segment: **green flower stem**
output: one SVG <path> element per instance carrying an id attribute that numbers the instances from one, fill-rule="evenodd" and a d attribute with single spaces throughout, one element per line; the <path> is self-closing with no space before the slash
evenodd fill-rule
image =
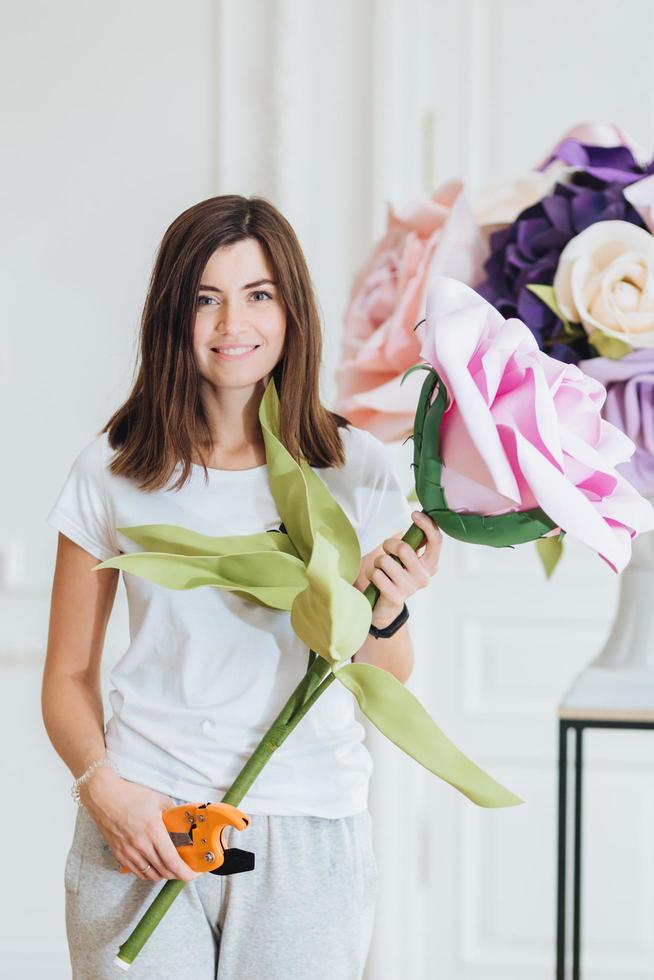
<path id="1" fill-rule="evenodd" d="M 235 806 L 239 804 L 260 772 L 273 754 L 328 685 L 321 683 L 327 674 L 331 675 L 327 682 L 334 679 L 330 665 L 322 657 L 316 656 L 312 664 L 274 721 L 222 800 Z M 133 963 L 143 946 L 186 884 L 183 880 L 171 879 L 165 883 L 128 938 L 119 948 L 117 959 L 123 965 Z"/>
<path id="2" fill-rule="evenodd" d="M 329 664 L 321 657 L 317 657 L 286 703 L 235 780 L 222 799 L 223 802 L 238 806 L 263 768 L 269 760 L 275 750 L 283 743 L 305 712 L 299 714 L 306 697 L 311 698 L 325 676 L 331 669 Z"/>
<path id="3" fill-rule="evenodd" d="M 267 762 L 317 700 L 335 679 L 335 674 L 326 660 L 310 651 L 310 665 L 307 671 L 245 765 L 223 797 L 222 802 L 238 806 Z M 126 941 L 120 946 L 117 958 L 122 965 L 133 963 L 143 946 L 184 887 L 185 881 L 174 879 L 166 882 L 144 914 Z M 425 533 L 413 523 L 402 538 L 416 550 L 422 543 Z M 371 581 L 363 593 L 373 609 L 379 595 L 379 590 Z"/>
<path id="4" fill-rule="evenodd" d="M 124 969 L 133 963 L 147 940 L 185 886 L 185 880 L 172 879 L 167 881 L 154 900 L 148 908 L 126 941 L 120 946 L 115 962 Z"/>

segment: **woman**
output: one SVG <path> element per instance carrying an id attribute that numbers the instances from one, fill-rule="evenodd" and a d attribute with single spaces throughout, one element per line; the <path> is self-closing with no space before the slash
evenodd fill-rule
<path id="1" fill-rule="evenodd" d="M 225 840 L 256 853 L 254 872 L 223 877 L 192 872 L 178 854 L 160 816 L 163 810 L 182 803 L 219 801 L 306 670 L 308 652 L 290 627 L 290 616 L 222 589 L 169 590 L 136 576 L 123 575 L 129 605 L 130 645 L 110 675 L 111 718 L 104 724 L 99 670 L 104 638 L 117 587 L 118 569 L 92 570 L 99 560 L 140 549 L 118 529 L 152 522 L 182 526 L 215 536 L 279 529 L 280 522 L 270 490 L 258 408 L 267 382 L 273 378 L 281 401 L 280 438 L 297 460 L 300 452 L 319 473 L 356 528 L 364 557 L 356 587 L 374 582 L 381 592 L 371 622 L 382 629 L 397 619 L 406 598 L 427 584 L 436 570 L 442 536 L 430 519 L 409 509 L 379 440 L 323 407 L 318 396 L 322 333 L 306 262 L 291 226 L 266 199 L 226 195 L 201 202 L 182 213 L 167 230 L 157 255 L 142 318 L 139 369 L 130 397 L 77 457 L 47 520 L 59 533 L 42 701 L 44 722 L 52 743 L 73 774 L 80 807 L 65 870 L 66 924 L 74 978 L 115 977 L 114 955 L 155 895 L 152 885 L 173 877 L 189 882 L 134 965 L 141 977 L 291 978 L 357 980 L 363 972 L 373 924 L 376 872 L 367 799 L 371 763 L 350 693 L 332 684 L 264 768 L 240 806 L 253 820 L 242 838 Z M 405 625 L 389 639 L 370 636 L 353 659 L 374 663 L 406 681 L 413 656 Z M 414 516 L 427 541 L 420 556 L 399 539 Z"/>

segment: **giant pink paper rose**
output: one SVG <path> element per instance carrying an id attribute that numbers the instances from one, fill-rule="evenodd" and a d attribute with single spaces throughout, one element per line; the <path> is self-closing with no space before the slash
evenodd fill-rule
<path id="1" fill-rule="evenodd" d="M 600 382 L 584 374 L 577 366 L 553 359 L 540 350 L 531 331 L 519 319 L 505 317 L 467 285 L 446 277 L 431 278 L 426 301 L 427 324 L 420 356 L 435 368 L 447 388 L 451 400 L 443 417 L 441 429 L 442 483 L 449 509 L 491 515 L 539 507 L 566 532 L 598 552 L 614 571 L 622 571 L 631 557 L 631 539 L 637 534 L 654 528 L 654 509 L 616 469 L 616 465 L 629 460 L 636 448 L 631 439 L 600 415 L 607 391 Z"/>
<path id="2" fill-rule="evenodd" d="M 401 386 L 402 373 L 418 359 L 423 328 L 415 326 L 424 318 L 426 285 L 431 274 L 447 274 L 472 283 L 480 277 L 486 250 L 481 234 L 463 195 L 463 186 L 460 181 L 451 181 L 440 187 L 430 199 L 415 201 L 398 210 L 388 205 L 386 232 L 355 276 L 345 314 L 340 364 L 336 372 L 338 389 L 335 410 L 347 416 L 356 426 L 367 429 L 384 441 L 402 438 L 411 432 L 421 380 L 412 374 Z"/>

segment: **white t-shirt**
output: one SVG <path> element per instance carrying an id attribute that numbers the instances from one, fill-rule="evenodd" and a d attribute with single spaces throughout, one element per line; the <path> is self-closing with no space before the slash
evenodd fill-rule
<path id="1" fill-rule="evenodd" d="M 113 712 L 104 729 L 107 752 L 123 777 L 187 801 L 219 802 L 306 671 L 310 650 L 291 629 L 289 612 L 262 606 L 226 590 L 205 586 L 187 590 L 170 589 L 121 570 L 128 601 L 130 645 L 110 674 L 109 701 Z M 113 453 L 106 432 L 96 437 L 79 452 L 46 522 L 101 560 L 142 549 L 115 528 L 147 524 L 179 525 L 210 536 L 251 534 L 279 527 L 281 522 L 269 486 L 266 465 L 238 471 L 210 469 L 206 485 L 203 468 L 195 463 L 189 482 L 177 492 L 169 487 L 181 470 L 181 463 L 164 488 L 143 492 L 134 480 L 112 474 L 107 467 Z M 355 719 L 355 699 L 337 680 L 328 688 L 273 755 L 239 805 L 247 813 L 303 815 L 337 818 L 366 809 L 372 760 L 364 744 L 365 728 Z M 410 526 L 412 509 L 399 485 L 387 446 L 368 431 L 353 427 L 339 429 L 347 456 L 343 467 L 315 468 L 358 532 L 362 556 L 375 549 L 385 538 Z"/>

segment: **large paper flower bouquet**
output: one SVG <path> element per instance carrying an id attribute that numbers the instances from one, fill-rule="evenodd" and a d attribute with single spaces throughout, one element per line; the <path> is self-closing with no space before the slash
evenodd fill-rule
<path id="1" fill-rule="evenodd" d="M 503 547 L 565 532 L 579 536 L 617 570 L 628 563 L 631 537 L 654 526 L 654 509 L 614 471 L 614 464 L 634 452 L 631 441 L 599 416 L 598 383 L 586 378 L 575 366 L 558 363 L 539 350 L 530 331 L 519 320 L 506 320 L 468 287 L 456 280 L 433 277 L 430 286 L 421 363 L 412 365 L 405 375 L 425 371 L 415 414 L 413 467 L 417 497 L 423 509 L 444 532 L 465 541 Z M 266 763 L 334 679 L 348 688 L 369 720 L 404 752 L 482 807 L 505 807 L 522 802 L 457 749 L 410 691 L 390 673 L 371 664 L 349 662 L 367 637 L 378 589 L 371 583 L 362 593 L 352 584 L 359 575 L 361 556 L 357 535 L 339 504 L 303 457 L 297 463 L 278 438 L 280 406 L 273 380 L 266 387 L 259 409 L 271 491 L 285 530 L 243 536 L 209 537 L 179 526 L 149 525 L 117 529 L 144 550 L 104 561 L 95 568 L 115 567 L 175 590 L 210 586 L 230 590 L 251 601 L 289 611 L 292 628 L 310 649 L 309 669 L 222 800 L 235 806 L 241 801 Z M 118 953 L 125 967 L 131 963 L 185 883 L 168 880 Z M 413 523 L 402 538 L 416 550 L 423 541 L 422 531 Z"/>
<path id="2" fill-rule="evenodd" d="M 505 315 L 518 314 L 532 331 L 539 346 L 557 359 L 577 364 L 584 374 L 601 382 L 606 390 L 602 415 L 632 439 L 637 449 L 618 469 L 642 493 L 654 493 L 654 234 L 654 164 L 632 140 L 615 127 L 580 126 L 570 132 L 537 169 L 543 183 L 530 203 L 516 214 L 504 209 L 503 221 L 493 227 L 479 292 Z M 553 568 L 560 553 L 541 548 L 541 555 Z"/>
<path id="3" fill-rule="evenodd" d="M 635 451 L 613 436 L 614 448 L 606 449 L 619 473 L 645 495 L 654 492 L 654 160 L 616 125 L 586 123 L 572 127 L 534 169 L 468 193 L 461 181 L 451 181 L 436 190 L 430 199 L 415 200 L 400 208 L 388 207 L 387 229 L 355 277 L 346 311 L 337 410 L 385 440 L 402 439 L 410 432 L 415 385 L 402 384 L 404 371 L 414 362 L 423 337 L 413 327 L 424 316 L 427 288 L 435 275 L 451 275 L 473 287 L 504 319 L 521 321 L 532 334 L 537 347 L 558 362 L 577 365 L 584 375 L 602 385 L 584 384 L 577 375 L 550 364 L 543 373 L 556 386 L 564 376 L 566 390 L 571 378 L 608 420 L 633 441 Z M 562 536 L 550 535 L 536 542 L 548 575 L 561 555 Z M 448 496 L 452 506 L 477 506 L 481 501 L 460 480 Z M 495 488 L 515 502 L 517 488 L 504 478 Z M 569 413 L 561 394 L 553 392 L 565 429 Z M 608 513 L 609 495 L 590 496 Z M 567 437 L 565 449 L 574 458 L 579 454 Z M 623 492 L 618 481 L 612 496 Z M 597 411 L 589 414 L 597 428 Z"/>

